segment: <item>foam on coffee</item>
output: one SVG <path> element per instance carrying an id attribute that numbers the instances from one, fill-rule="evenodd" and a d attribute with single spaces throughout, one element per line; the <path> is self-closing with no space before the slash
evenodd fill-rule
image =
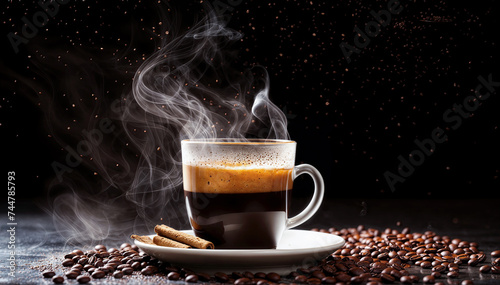
<path id="1" fill-rule="evenodd" d="M 261 168 L 239 167 L 219 167 L 199 166 L 183 165 L 184 181 L 184 190 L 192 192 L 215 193 L 223 194 L 236 193 L 258 193 L 280 191 L 292 189 L 292 169 Z"/>
<path id="2" fill-rule="evenodd" d="M 210 143 L 200 142 L 183 141 L 183 162 L 184 190 L 192 192 L 217 193 L 258 193 L 288 190 L 292 189 L 292 173 L 294 165 L 295 149 L 295 142 L 287 141 L 263 141 L 247 143 L 215 142 Z M 184 146 L 189 143 L 189 148 Z"/>

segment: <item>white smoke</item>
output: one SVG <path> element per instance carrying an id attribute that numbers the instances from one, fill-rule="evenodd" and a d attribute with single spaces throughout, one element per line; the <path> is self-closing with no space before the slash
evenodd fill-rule
<path id="1" fill-rule="evenodd" d="M 60 193 L 52 191 L 53 202 L 50 210 L 60 233 L 72 242 L 114 240 L 129 236 L 132 230 L 142 234 L 159 222 L 182 228 L 188 226 L 182 190 L 181 139 L 239 138 L 258 137 L 277 139 L 289 139 L 286 116 L 269 98 L 269 79 L 266 70 L 259 66 L 243 69 L 235 65 L 237 56 L 231 45 L 243 37 L 240 33 L 225 26 L 213 11 L 206 9 L 207 13 L 204 19 L 183 33 L 176 32 L 175 24 L 163 26 L 169 30 L 169 36 L 164 38 L 161 47 L 142 63 L 134 77 L 131 92 L 122 99 L 121 113 L 115 122 L 121 122 L 121 126 L 117 125 L 117 140 L 128 143 L 119 156 L 115 153 L 116 145 L 105 140 L 97 147 L 91 149 L 92 165 L 103 179 L 97 191 L 93 185 L 78 184 L 85 179 L 77 176 L 74 181 L 56 187 L 65 189 Z M 111 168 L 115 163 L 121 166 L 122 174 Z"/>

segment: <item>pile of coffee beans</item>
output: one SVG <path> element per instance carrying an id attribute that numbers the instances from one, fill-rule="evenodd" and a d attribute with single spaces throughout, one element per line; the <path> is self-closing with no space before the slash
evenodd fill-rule
<path id="1" fill-rule="evenodd" d="M 475 243 L 438 235 L 430 231 L 423 233 L 410 233 L 410 229 L 406 228 L 401 231 L 395 230 L 389 228 L 382 232 L 375 229 L 365 229 L 362 225 L 358 227 L 338 230 L 334 228 L 327 229 L 312 229 L 317 231 L 339 235 L 346 240 L 345 245 L 326 259 L 326 265 L 336 269 L 331 273 L 338 281 L 356 283 L 366 282 L 373 284 L 398 282 L 405 284 L 420 282 L 431 284 L 445 284 L 437 280 L 455 279 L 460 277 L 460 269 L 469 266 L 473 267 L 484 262 L 487 256 L 484 252 L 478 249 L 479 245 Z M 479 272 L 483 273 L 500 274 L 498 265 L 500 264 L 500 250 L 491 252 L 492 265 L 483 265 Z M 421 277 L 410 274 L 407 269 L 413 266 L 417 266 L 430 273 Z M 460 284 L 473 284 L 472 280 L 463 280 Z"/>
<path id="2" fill-rule="evenodd" d="M 61 264 L 65 270 L 63 275 L 58 275 L 53 271 L 49 270 L 42 272 L 42 277 L 49 278 L 56 284 L 64 283 L 66 279 L 76 279 L 77 283 L 85 284 L 94 279 L 111 278 L 119 279 L 129 275 L 149 276 L 153 275 L 173 281 L 183 281 L 189 283 L 226 283 L 244 285 L 260 285 L 286 283 L 317 284 L 367 284 L 398 283 L 409 284 L 420 282 L 431 284 L 445 284 L 441 280 L 460 278 L 460 270 L 467 266 L 478 266 L 485 261 L 486 255 L 475 242 L 469 242 L 438 235 L 429 231 L 422 234 L 411 233 L 407 227 L 401 231 L 389 229 L 382 231 L 374 229 L 365 229 L 362 225 L 356 228 L 338 229 L 313 229 L 311 230 L 339 235 L 346 240 L 345 245 L 314 266 L 300 268 L 284 277 L 274 272 L 240 272 L 226 273 L 220 272 L 210 275 L 175 266 L 156 259 L 139 250 L 138 246 L 124 243 L 118 248 L 107 248 L 103 245 L 98 245 L 93 249 L 85 251 L 77 249 L 65 255 Z M 485 264 L 480 267 L 479 272 L 489 274 L 500 274 L 500 249 L 491 253 L 491 265 Z M 429 274 L 417 275 L 408 273 L 411 266 L 421 268 Z M 473 284 L 472 280 L 463 280 L 460 284 Z"/>

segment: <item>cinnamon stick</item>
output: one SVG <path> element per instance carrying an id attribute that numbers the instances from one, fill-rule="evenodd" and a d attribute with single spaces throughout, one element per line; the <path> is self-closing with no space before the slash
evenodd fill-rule
<path id="1" fill-rule="evenodd" d="M 160 236 L 180 242 L 197 248 L 204 249 L 213 249 L 214 245 L 213 243 L 192 235 L 187 234 L 183 232 L 178 231 L 172 228 L 165 225 L 155 225 L 155 232 Z"/>
<path id="2" fill-rule="evenodd" d="M 158 235 L 153 237 L 153 241 L 155 245 L 170 247 L 179 248 L 191 248 L 191 246 L 175 241 L 161 236 L 159 236 Z"/>
<path id="3" fill-rule="evenodd" d="M 131 238 L 139 241 L 144 243 L 154 245 L 154 243 L 152 239 L 148 236 L 141 236 L 137 235 L 133 234 L 135 235 L 131 235 Z"/>

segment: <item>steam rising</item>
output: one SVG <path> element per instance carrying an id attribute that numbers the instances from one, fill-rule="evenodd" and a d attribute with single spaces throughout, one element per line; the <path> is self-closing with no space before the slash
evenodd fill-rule
<path id="1" fill-rule="evenodd" d="M 182 188 L 181 139 L 239 138 L 257 137 L 280 139 L 288 139 L 286 116 L 269 99 L 269 78 L 264 68 L 260 67 L 245 70 L 236 67 L 237 58 L 229 45 L 242 38 L 242 34 L 226 27 L 210 10 L 202 21 L 181 34 L 174 33 L 175 27 L 170 27 L 170 36 L 165 38 L 161 48 L 144 61 L 135 74 L 131 92 L 121 100 L 120 114 L 115 119 L 117 129 L 110 135 L 117 137 L 113 140 L 106 140 L 90 150 L 93 161 L 90 165 L 98 171 L 101 180 L 99 187 L 81 182 L 86 180 L 74 173 L 71 180 L 56 186 L 62 193 L 52 190 L 54 197 L 51 211 L 59 232 L 71 242 L 122 240 L 132 233 L 148 233 L 156 223 L 164 223 L 180 228 L 187 228 Z M 116 151 L 116 141 L 127 142 L 127 150 Z M 117 160 L 123 172 L 114 171 L 110 165 Z"/>

